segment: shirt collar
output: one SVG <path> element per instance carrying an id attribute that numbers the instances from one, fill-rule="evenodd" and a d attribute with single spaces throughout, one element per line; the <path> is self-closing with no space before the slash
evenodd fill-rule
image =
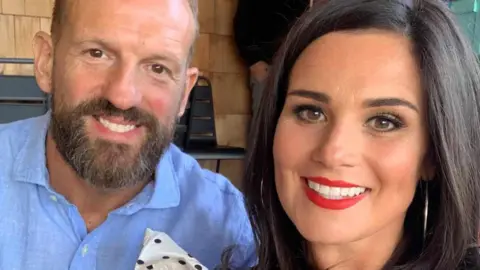
<path id="1" fill-rule="evenodd" d="M 180 192 L 177 174 L 173 161 L 172 156 L 172 148 L 176 148 L 172 144 L 165 152 L 157 166 L 155 176 L 153 187 L 153 193 L 150 200 L 145 207 L 149 208 L 158 209 L 164 208 L 175 207 L 179 205 L 180 201 Z"/>
<path id="2" fill-rule="evenodd" d="M 48 171 L 46 165 L 46 138 L 51 116 L 50 110 L 45 115 L 30 119 L 30 125 L 26 125 L 20 129 L 19 138 L 24 138 L 23 145 L 18 154 L 15 161 L 14 178 L 19 181 L 45 186 L 49 190 L 48 175 Z M 157 166 L 153 185 L 147 185 L 141 193 L 146 194 L 151 194 L 150 199 L 144 207 L 158 209 L 178 206 L 180 202 L 180 193 L 177 173 L 174 166 L 172 156 L 172 148 L 176 148 L 172 144 L 165 152 Z"/>
<path id="3" fill-rule="evenodd" d="M 50 112 L 48 112 L 41 116 L 26 120 L 19 129 L 19 133 L 15 135 L 22 139 L 23 137 L 22 146 L 15 160 L 14 171 L 15 176 L 14 179 L 24 182 L 46 186 L 48 185 L 47 176 L 48 175 L 46 165 L 46 137 L 50 119 Z"/>

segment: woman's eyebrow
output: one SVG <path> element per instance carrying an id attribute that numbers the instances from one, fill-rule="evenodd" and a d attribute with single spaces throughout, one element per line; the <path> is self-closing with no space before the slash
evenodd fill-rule
<path id="1" fill-rule="evenodd" d="M 287 94 L 288 96 L 292 95 L 293 96 L 297 96 L 312 99 L 319 102 L 326 103 L 328 104 L 330 102 L 330 98 L 327 94 L 317 91 L 308 90 L 302 89 L 296 89 L 294 90 L 290 90 Z"/>
<path id="2" fill-rule="evenodd" d="M 364 100 L 363 106 L 366 107 L 373 107 L 392 106 L 403 106 L 411 109 L 419 113 L 419 108 L 410 102 L 404 99 L 390 97 L 392 98 L 381 98 L 369 99 L 365 101 Z"/>
<path id="3" fill-rule="evenodd" d="M 385 97 L 387 98 L 382 98 L 368 99 L 362 103 L 364 107 L 373 107 L 394 106 L 402 106 L 407 107 L 419 113 L 419 108 L 412 103 L 404 99 L 392 97 Z M 297 96 L 314 100 L 320 102 L 328 104 L 331 99 L 327 94 L 322 92 L 302 89 L 296 89 L 288 92 L 287 96 Z"/>

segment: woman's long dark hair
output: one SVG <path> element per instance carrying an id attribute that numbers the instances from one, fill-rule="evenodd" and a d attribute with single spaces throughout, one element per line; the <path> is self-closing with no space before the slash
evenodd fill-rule
<path id="1" fill-rule="evenodd" d="M 423 231 L 425 192 L 424 183 L 420 181 L 413 201 L 408 210 L 405 222 L 405 237 L 384 269 L 397 269 L 448 270 L 457 269 L 465 258 L 467 249 L 476 243 L 479 226 L 480 168 L 480 123 L 479 70 L 476 56 L 447 6 L 440 0 L 332 0 L 316 4 L 300 18 L 290 31 L 276 57 L 251 131 L 244 184 L 246 203 L 257 243 L 259 260 L 257 270 L 279 269 L 308 269 L 313 267 L 309 264 L 307 243 L 285 213 L 279 201 L 274 182 L 273 141 L 277 122 L 284 105 L 291 69 L 302 51 L 315 40 L 329 32 L 346 30 L 381 29 L 396 32 L 404 35 L 411 40 L 419 67 L 426 98 L 430 145 L 429 154 L 435 166 L 435 178 L 429 182 L 429 210 L 427 232 L 425 241 Z"/>

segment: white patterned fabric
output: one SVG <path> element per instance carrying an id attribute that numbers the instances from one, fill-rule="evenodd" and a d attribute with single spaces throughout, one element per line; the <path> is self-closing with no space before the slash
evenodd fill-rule
<path id="1" fill-rule="evenodd" d="M 135 270 L 149 270 L 153 269 L 158 270 L 158 269 L 165 270 L 209 270 L 179 246 L 166 234 L 162 232 L 157 232 L 150 229 L 147 229 L 145 234 L 143 247 L 136 264 Z"/>

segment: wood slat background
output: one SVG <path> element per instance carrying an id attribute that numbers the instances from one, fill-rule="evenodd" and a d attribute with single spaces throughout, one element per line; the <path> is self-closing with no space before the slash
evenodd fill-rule
<path id="1" fill-rule="evenodd" d="M 207 76 L 212 82 L 214 94 L 214 100 L 216 119 L 216 127 L 219 144 L 233 146 L 245 147 L 247 134 L 250 118 L 250 96 L 247 86 L 245 68 L 237 55 L 232 38 L 232 20 L 238 0 L 199 0 L 199 7 L 200 35 L 196 45 L 196 53 L 192 64 L 199 68 L 203 75 Z M 33 57 L 32 46 L 32 38 L 37 31 L 41 30 L 49 32 L 51 12 L 54 0 L 0 0 L 0 57 Z M 220 172 L 227 177 L 236 185 L 240 183 L 243 173 L 243 161 L 222 161 Z M 0 74 L 15 75 L 33 75 L 33 67 L 24 65 L 0 65 Z M 216 161 L 202 161 L 201 164 L 206 168 L 214 170 Z"/>

